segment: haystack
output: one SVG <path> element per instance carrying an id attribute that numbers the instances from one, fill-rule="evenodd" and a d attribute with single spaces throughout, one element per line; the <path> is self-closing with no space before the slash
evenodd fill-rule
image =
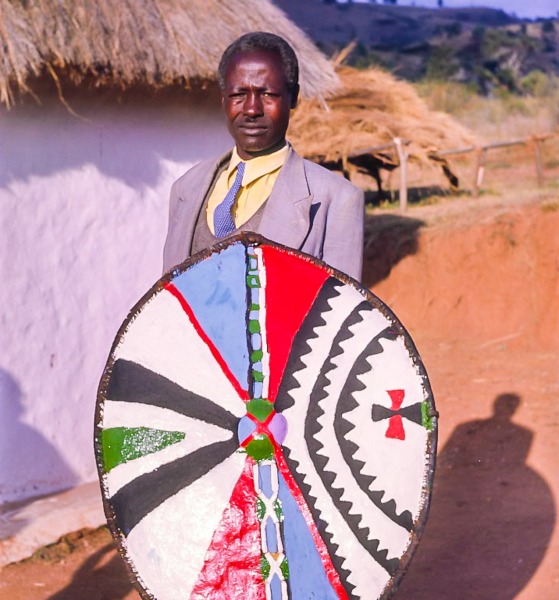
<path id="1" fill-rule="evenodd" d="M 60 0 L 48 2 L 44 0 L 0 0 L 0 101 L 9 107 L 14 101 L 16 92 L 32 92 L 31 78 L 47 72 L 57 81 L 70 78 L 75 84 L 116 85 L 123 89 L 138 83 L 157 88 L 173 85 L 187 87 L 204 86 L 216 80 L 216 71 L 221 54 L 227 45 L 242 34 L 256 30 L 269 31 L 283 36 L 292 44 L 301 60 L 302 94 L 307 97 L 323 96 L 336 87 L 337 80 L 333 67 L 306 36 L 269 0 L 135 0 L 131 3 L 112 0 Z"/>
<path id="2" fill-rule="evenodd" d="M 301 101 L 293 116 L 288 137 L 298 151 L 311 160 L 330 166 L 353 164 L 365 169 L 392 168 L 398 165 L 397 156 L 391 148 L 378 149 L 377 147 L 393 143 L 394 138 L 399 138 L 406 143 L 410 159 L 426 166 L 435 164 L 449 170 L 449 164 L 437 156 L 436 151 L 473 145 L 474 136 L 447 114 L 431 111 L 410 84 L 396 79 L 390 74 L 379 69 L 358 70 L 342 65 L 337 70 L 341 84 L 337 92 L 325 102 L 315 99 Z"/>

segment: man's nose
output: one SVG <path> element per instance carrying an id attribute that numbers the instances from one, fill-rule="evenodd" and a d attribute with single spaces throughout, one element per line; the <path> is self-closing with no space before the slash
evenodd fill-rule
<path id="1" fill-rule="evenodd" d="M 249 93 L 246 97 L 244 107 L 244 111 L 246 115 L 253 116 L 260 116 L 263 112 L 263 105 L 261 96 L 257 93 Z"/>

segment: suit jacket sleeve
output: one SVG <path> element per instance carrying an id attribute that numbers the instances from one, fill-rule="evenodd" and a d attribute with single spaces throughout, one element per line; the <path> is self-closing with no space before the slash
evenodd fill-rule
<path id="1" fill-rule="evenodd" d="M 312 255 L 361 282 L 363 257 L 364 219 L 364 192 L 342 177 L 314 163 L 303 160 L 308 187 L 312 200 L 309 209 L 311 214 L 310 223 L 310 231 L 301 249 Z"/>
<path id="2" fill-rule="evenodd" d="M 364 225 L 364 192 L 353 186 L 347 189 L 347 193 L 337 198 L 330 204 L 327 217 L 323 251 L 323 259 L 326 263 L 360 281 L 362 276 Z"/>

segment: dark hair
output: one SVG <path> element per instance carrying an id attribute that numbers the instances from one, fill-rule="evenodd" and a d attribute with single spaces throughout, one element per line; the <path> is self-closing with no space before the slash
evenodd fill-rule
<path id="1" fill-rule="evenodd" d="M 288 90 L 292 94 L 297 95 L 299 88 L 299 69 L 297 57 L 293 49 L 289 43 L 280 36 L 266 32 L 251 32 L 240 37 L 227 47 L 221 58 L 218 69 L 218 81 L 222 92 L 225 88 L 225 78 L 228 67 L 233 57 L 241 53 L 257 50 L 272 52 L 278 55 L 281 61 Z"/>

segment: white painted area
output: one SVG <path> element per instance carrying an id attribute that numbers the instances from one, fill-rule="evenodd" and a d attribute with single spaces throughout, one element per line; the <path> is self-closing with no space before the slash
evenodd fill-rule
<path id="1" fill-rule="evenodd" d="M 164 598 L 170 600 L 181 600 L 189 598 L 204 564 L 206 553 L 222 519 L 235 485 L 242 473 L 247 455 L 238 452 L 231 455 L 207 474 L 180 491 L 151 512 L 134 527 L 126 539 L 127 553 L 140 576 L 144 588 L 156 598 Z"/>
<path id="2" fill-rule="evenodd" d="M 369 497 L 361 490 L 349 466 L 344 459 L 340 447 L 337 442 L 334 427 L 335 415 L 339 398 L 352 366 L 373 336 L 363 337 L 367 329 L 362 322 L 349 329 L 355 336 L 341 344 L 344 352 L 333 360 L 337 367 L 326 376 L 332 382 L 325 387 L 327 395 L 320 404 L 324 412 L 317 420 L 323 428 L 314 436 L 323 446 L 317 453 L 327 459 L 326 470 L 336 474 L 332 484 L 333 488 L 343 490 L 342 500 L 352 505 L 349 514 L 360 516 L 359 526 L 363 529 L 368 529 L 372 538 L 380 540 L 379 550 L 388 550 L 388 558 L 400 557 L 409 544 L 409 533 L 403 528 L 395 523 L 370 501 Z M 352 431 L 347 436 L 362 450 L 358 458 L 366 463 L 370 455 L 376 452 L 376 438 L 371 436 L 367 424 L 364 431 L 359 429 L 359 435 L 351 437 Z M 359 415 L 365 423 L 371 422 L 371 413 L 369 405 L 369 411 Z M 388 471 L 393 471 L 389 456 L 385 456 L 385 465 L 389 465 Z M 373 317 L 378 314 L 381 320 L 385 322 L 385 318 L 376 311 L 366 314 Z M 388 496 L 385 501 L 392 497 Z"/>
<path id="3" fill-rule="evenodd" d="M 353 393 L 358 406 L 353 411 L 346 413 L 345 418 L 356 426 L 347 435 L 348 439 L 360 445 L 354 456 L 356 460 L 364 462 L 362 474 L 376 477 L 370 488 L 373 491 L 386 491 L 382 502 L 396 501 L 396 511 L 399 515 L 405 510 L 409 510 L 415 520 L 423 507 L 424 495 L 424 485 L 428 469 L 428 431 L 422 426 L 404 418 L 403 423 L 405 434 L 405 440 L 387 438 L 388 419 L 374 422 L 371 418 L 373 404 L 383 405 L 387 408 L 391 408 L 391 400 L 387 390 L 402 389 L 406 392 L 402 407 L 423 402 L 426 398 L 422 380 L 412 362 L 402 337 L 395 341 L 381 341 L 385 351 L 367 359 L 372 369 L 359 377 L 366 388 Z M 374 445 L 372 449 L 359 442 L 364 439 L 373 440 Z"/>
<path id="4" fill-rule="evenodd" d="M 169 379 L 182 387 L 208 399 L 238 417 L 242 417 L 246 413 L 245 405 L 217 362 L 208 346 L 199 335 L 177 298 L 166 290 L 162 290 L 145 305 L 130 325 L 121 343 L 114 352 L 115 359 L 123 359 L 132 361 Z M 143 426 L 153 426 L 148 422 L 144 422 Z"/>
<path id="5" fill-rule="evenodd" d="M 406 441 L 385 438 L 388 421 L 373 422 L 371 416 L 373 402 L 391 408 L 391 400 L 386 390 L 405 389 L 403 407 L 423 401 L 425 396 L 421 377 L 413 363 L 402 337 L 393 340 L 380 339 L 383 351 L 367 358 L 372 368 L 359 377 L 366 387 L 353 393 L 357 407 L 343 415 L 355 427 L 345 436 L 358 447 L 353 457 L 363 464 L 361 475 L 376 477 L 369 490 L 382 490 L 384 504 L 394 499 L 398 515 L 407 508 L 416 518 L 421 510 L 427 466 L 427 430 L 405 418 Z M 361 597 L 377 597 L 391 579 L 389 575 L 364 548 L 341 515 L 313 464 L 304 436 L 304 427 L 312 389 L 344 320 L 363 301 L 363 296 L 351 286 L 343 286 L 340 295 L 328 300 L 332 310 L 321 313 L 324 324 L 314 328 L 317 337 L 308 340 L 311 351 L 300 357 L 305 367 L 293 374 L 300 386 L 289 390 L 295 404 L 283 412 L 288 420 L 288 434 L 284 445 L 289 448 L 291 459 L 297 463 L 297 470 L 307 485 L 334 544 L 340 545 L 337 554 L 344 557 L 343 569 L 349 569 L 348 581 L 356 587 L 355 595 Z M 316 453 L 326 459 L 325 470 L 335 474 L 331 487 L 342 491 L 341 500 L 350 504 L 348 514 L 359 517 L 359 527 L 373 539 L 379 539 L 379 551 L 387 550 L 387 559 L 400 558 L 409 546 L 411 538 L 409 531 L 395 523 L 376 506 L 359 486 L 337 443 L 334 428 L 337 405 L 344 385 L 353 366 L 373 338 L 392 323 L 378 310 L 362 310 L 360 314 L 362 319 L 350 327 L 351 336 L 340 343 L 343 352 L 333 358 L 335 368 L 326 373 L 325 397 L 321 397 L 320 406 L 324 412 L 317 418 L 321 428 L 314 436 L 320 446 Z"/>
<path id="6" fill-rule="evenodd" d="M 42 106 L 30 100 L 8 112 L 0 108 L 0 503 L 19 500 L 97 479 L 93 450 L 93 423 L 97 386 L 113 340 L 128 311 L 161 274 L 163 244 L 166 232 L 169 189 L 174 179 L 199 160 L 221 153 L 231 145 L 215 98 L 209 95 L 165 95 L 149 99 L 137 92 L 118 99 L 110 95 L 92 91 L 69 98 L 73 109 L 87 120 L 73 117 L 55 97 L 41 97 Z"/>
<path id="7" fill-rule="evenodd" d="M 327 301 L 332 310 L 322 312 L 321 317 L 325 322 L 313 329 L 317 336 L 310 338 L 307 342 L 312 351 L 300 357 L 305 367 L 293 374 L 300 385 L 288 391 L 295 403 L 283 412 L 288 422 L 287 436 L 283 444 L 289 448 L 301 446 L 302 451 L 306 453 L 305 461 L 310 459 L 304 443 L 304 423 L 311 393 L 321 368 L 328 356 L 334 339 L 348 315 L 363 299 L 352 287 L 346 285 L 338 289 L 339 294 Z"/>

